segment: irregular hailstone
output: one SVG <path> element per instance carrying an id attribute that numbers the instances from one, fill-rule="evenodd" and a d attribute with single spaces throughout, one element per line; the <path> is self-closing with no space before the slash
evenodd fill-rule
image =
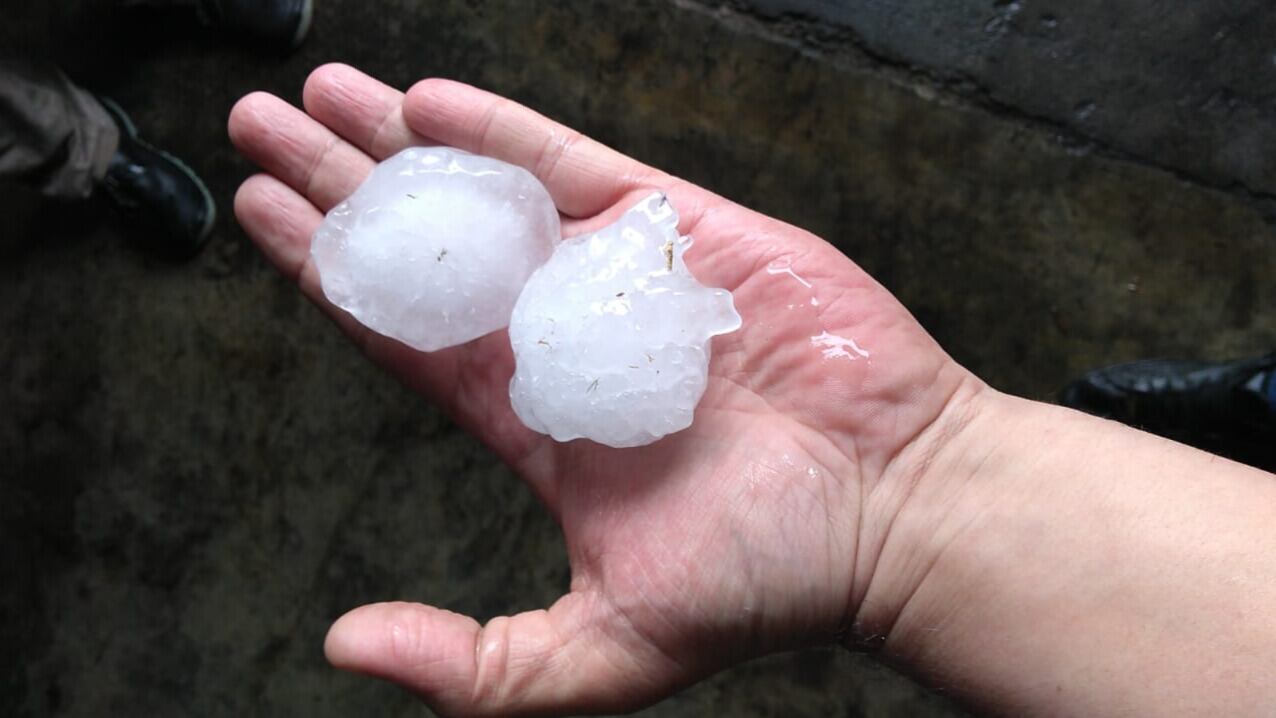
<path id="1" fill-rule="evenodd" d="M 706 288 L 695 280 L 681 259 L 692 240 L 677 234 L 678 215 L 663 194 L 655 193 L 624 214 L 618 222 L 590 235 L 565 240 L 527 283 L 511 316 L 510 335 L 517 367 L 509 389 L 514 410 L 528 427 L 562 442 L 582 437 L 614 447 L 640 446 L 688 427 L 706 386 L 711 337 L 737 330 L 742 324 L 727 290 Z"/>
<path id="2" fill-rule="evenodd" d="M 330 211 L 313 238 L 312 253 L 326 298 L 373 330 L 426 352 L 460 344 L 505 327 L 526 280 L 551 254 L 561 235 L 558 213 L 547 191 L 533 175 L 519 167 L 452 148 L 410 148 L 381 163 L 351 197 Z"/>

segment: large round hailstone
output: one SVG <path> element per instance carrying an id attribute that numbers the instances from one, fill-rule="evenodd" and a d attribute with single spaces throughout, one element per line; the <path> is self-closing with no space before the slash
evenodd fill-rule
<path id="1" fill-rule="evenodd" d="M 514 304 L 530 274 L 550 257 L 561 235 L 558 213 L 546 189 L 529 171 L 507 163 L 445 147 L 416 147 L 405 150 L 379 164 L 352 196 L 330 211 L 315 234 L 311 249 L 325 296 L 372 330 L 427 352 L 461 344 L 507 326 Z"/>
<path id="2" fill-rule="evenodd" d="M 739 329 L 741 321 L 728 290 L 703 287 L 690 273 L 681 258 L 692 241 L 677 234 L 678 215 L 664 195 L 657 193 L 640 202 L 616 223 L 590 235 L 565 240 L 527 283 L 510 319 L 510 336 L 517 364 L 509 390 L 514 411 L 528 427 L 562 442 L 582 437 L 613 447 L 641 446 L 688 427 L 706 387 L 712 337 Z"/>

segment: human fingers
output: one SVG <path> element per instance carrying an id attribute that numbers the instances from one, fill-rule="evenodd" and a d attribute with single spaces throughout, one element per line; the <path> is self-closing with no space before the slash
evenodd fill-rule
<path id="1" fill-rule="evenodd" d="M 405 122 L 402 109 L 405 94 L 348 65 L 333 63 L 316 68 L 309 76 L 303 89 L 303 106 L 308 114 L 376 160 L 382 160 L 409 146 L 435 144 L 431 140 L 412 131 Z"/>
<path id="2" fill-rule="evenodd" d="M 671 658 L 627 628 L 602 599 L 586 593 L 572 593 L 548 609 L 497 618 L 482 626 L 470 617 L 415 603 L 383 603 L 360 607 L 340 618 L 330 629 L 324 646 L 329 662 L 339 668 L 388 680 L 412 691 L 443 715 L 499 716 L 622 712 L 656 700 L 691 679 Z"/>
<path id="3" fill-rule="evenodd" d="M 317 208 L 293 189 L 273 176 L 262 174 L 249 178 L 235 195 L 235 215 L 249 236 L 281 273 L 295 281 L 304 294 L 321 309 L 373 360 L 409 387 L 432 400 L 512 464 L 525 454 L 536 437 L 519 422 L 509 407 L 506 384 L 513 370 L 513 356 L 504 333 L 488 335 L 466 345 L 426 354 L 369 330 L 325 298 L 313 263 L 308 260 L 311 238 L 323 217 Z M 532 484 L 537 494 L 547 501 L 551 498 L 548 486 Z"/>
<path id="4" fill-rule="evenodd" d="M 571 217 L 591 217 L 613 206 L 627 195 L 645 187 L 657 187 L 670 181 L 665 175 L 506 98 L 457 82 L 441 79 L 427 79 L 418 83 L 408 91 L 403 104 L 403 115 L 408 127 L 441 143 L 522 166 L 532 172 L 548 189 L 560 212 Z"/>
<path id="5" fill-rule="evenodd" d="M 352 194 L 372 170 L 375 163 L 372 158 L 305 113 L 269 93 L 255 92 L 241 99 L 231 111 L 228 127 L 230 138 L 240 152 L 306 198 L 321 211 L 325 212 Z"/>
<path id="6" fill-rule="evenodd" d="M 241 184 L 234 198 L 234 211 L 238 222 L 271 263 L 285 276 L 296 282 L 309 256 L 311 237 L 323 218 L 316 207 L 273 175 L 259 174 L 251 177 Z"/>

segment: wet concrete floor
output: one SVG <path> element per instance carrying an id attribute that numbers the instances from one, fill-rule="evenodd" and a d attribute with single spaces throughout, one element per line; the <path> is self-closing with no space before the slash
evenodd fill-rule
<path id="1" fill-rule="evenodd" d="M 558 3 L 387 0 L 374 6 L 349 0 L 319 0 L 313 37 L 288 59 L 265 57 L 171 25 L 125 18 L 96 4 L 19 9 L 3 34 L 18 51 L 56 56 L 76 78 L 124 104 L 151 140 L 187 159 L 211 184 L 223 211 L 211 246 L 193 262 L 173 265 L 139 253 L 99 206 L 50 206 L 22 189 L 0 195 L 0 408 L 0 642 L 0 704 L 22 715 L 417 715 L 418 704 L 392 687 L 334 672 L 323 662 L 319 645 L 330 621 L 355 604 L 389 598 L 418 599 L 482 617 L 546 605 L 564 589 L 569 575 L 555 525 L 491 454 L 364 361 L 255 251 L 229 214 L 234 188 L 251 171 L 225 140 L 225 115 L 238 96 L 263 88 L 296 102 L 306 73 L 321 62 L 343 60 L 402 88 L 431 74 L 456 78 L 508 95 L 630 154 L 827 238 L 892 289 L 956 358 L 1001 389 L 1044 400 L 1084 368 L 1144 356 L 1228 357 L 1276 346 L 1276 238 L 1269 198 L 1217 182 L 1201 182 L 1158 161 L 1007 106 L 970 87 L 839 44 L 840 30 L 806 37 L 772 16 L 745 13 L 745 4 L 656 0 Z M 829 649 L 769 658 L 727 672 L 647 711 L 642 715 L 849 716 L 960 715 L 958 707 L 863 657 Z"/>

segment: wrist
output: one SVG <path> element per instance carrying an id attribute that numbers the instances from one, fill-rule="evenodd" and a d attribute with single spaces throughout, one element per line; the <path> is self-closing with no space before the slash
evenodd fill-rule
<path id="1" fill-rule="evenodd" d="M 895 634 L 906 605 L 943 553 L 950 535 L 961 530 L 966 514 L 979 510 L 966 489 L 999 442 L 1002 406 L 1009 397 L 993 389 L 969 373 L 959 383 L 941 412 L 889 462 L 876 481 L 867 487 L 861 508 L 860 542 L 856 552 L 854 581 L 848 607 L 843 644 L 852 649 L 872 651 L 883 649 Z"/>
<path id="2" fill-rule="evenodd" d="M 871 645 L 908 671 L 995 710 L 1012 714 L 1052 712 L 1063 705 L 1073 713 L 1156 713 L 1166 702 L 1197 707 L 1184 713 L 1246 713 L 1242 710 L 1209 710 L 1220 705 L 1271 705 L 1272 694 L 1254 677 L 1272 664 L 1276 615 L 1259 607 L 1276 605 L 1275 539 L 1269 531 L 1276 494 L 1271 476 L 1120 425 L 1066 409 L 984 390 L 971 399 L 959 429 L 935 445 L 930 459 L 896 464 L 915 467 L 904 500 L 884 536 L 847 645 Z M 1132 686 L 1127 679 L 1132 666 L 1158 679 Z M 890 480 L 909 481 L 908 473 Z"/>

